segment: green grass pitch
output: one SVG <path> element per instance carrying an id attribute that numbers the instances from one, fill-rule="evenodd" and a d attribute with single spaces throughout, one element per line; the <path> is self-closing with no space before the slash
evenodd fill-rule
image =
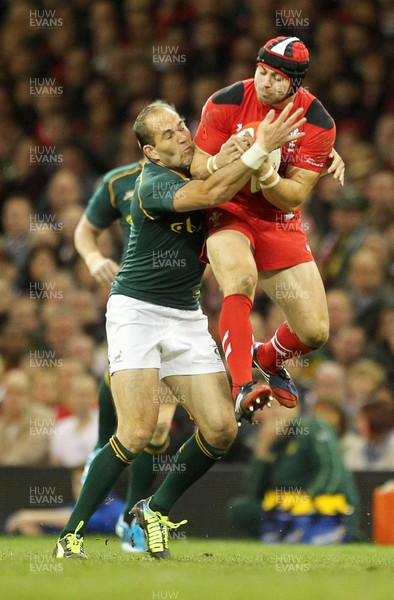
<path id="1" fill-rule="evenodd" d="M 87 561 L 73 560 L 54 561 L 50 558 L 54 537 L 27 538 L 21 537 L 0 537 L 0 599 L 6 600 L 237 600 L 383 600 L 394 598 L 394 547 L 375 546 L 366 544 L 328 547 L 286 546 L 265 546 L 255 542 L 228 540 L 202 540 L 190 539 L 171 542 L 172 561 L 157 561 L 144 554 L 126 554 L 121 552 L 118 539 L 88 536 L 84 542 L 88 557 Z"/>

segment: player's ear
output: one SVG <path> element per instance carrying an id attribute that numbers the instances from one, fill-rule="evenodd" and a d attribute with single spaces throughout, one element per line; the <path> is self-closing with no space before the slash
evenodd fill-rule
<path id="1" fill-rule="evenodd" d="M 160 158 L 159 157 L 154 146 L 150 145 L 146 144 L 148 145 L 144 145 L 143 150 L 144 154 L 146 155 L 148 159 L 153 160 L 157 160 Z"/>

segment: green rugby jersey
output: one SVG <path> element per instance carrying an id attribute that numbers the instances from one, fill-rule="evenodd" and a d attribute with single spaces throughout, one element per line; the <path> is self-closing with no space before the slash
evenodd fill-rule
<path id="1" fill-rule="evenodd" d="M 107 229 L 111 224 L 119 219 L 122 227 L 124 247 L 123 246 L 122 260 L 123 260 L 127 247 L 130 232 L 131 216 L 131 201 L 133 197 L 136 180 L 141 171 L 143 161 L 138 161 L 129 165 L 112 170 L 104 176 L 99 186 L 90 200 L 86 210 L 86 215 L 89 221 L 96 227 L 100 229 Z"/>
<path id="2" fill-rule="evenodd" d="M 117 275 L 112 286 L 112 294 L 121 294 L 158 305 L 180 309 L 195 310 L 199 307 L 201 280 L 204 266 L 199 257 L 205 237 L 203 223 L 203 211 L 173 212 L 173 197 L 178 190 L 190 180 L 179 173 L 147 161 L 143 166 L 140 176 L 136 183 L 135 198 L 131 207 L 132 221 L 128 246 L 121 270 Z"/>
<path id="3" fill-rule="evenodd" d="M 250 464 L 250 468 L 247 474 L 247 482 L 250 495 L 260 499 L 268 489 L 287 491 L 302 490 L 308 493 L 312 497 L 322 494 L 343 494 L 351 505 L 357 505 L 357 497 L 352 476 L 345 466 L 338 438 L 333 428 L 323 420 L 312 416 L 302 416 L 294 418 L 284 419 L 278 433 L 282 434 L 273 444 L 267 457 L 263 460 L 253 459 Z"/>

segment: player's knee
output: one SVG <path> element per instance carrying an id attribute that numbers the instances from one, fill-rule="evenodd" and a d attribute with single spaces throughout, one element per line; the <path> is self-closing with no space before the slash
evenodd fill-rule
<path id="1" fill-rule="evenodd" d="M 310 323 L 308 327 L 299 336 L 301 341 L 305 344 L 313 348 L 319 348 L 324 345 L 327 341 L 329 336 L 329 331 L 328 322 L 321 321 L 317 323 Z"/>
<path id="2" fill-rule="evenodd" d="M 238 432 L 238 427 L 235 421 L 234 415 L 232 418 L 228 418 L 224 419 L 220 422 L 210 427 L 209 431 L 205 433 L 205 437 L 208 443 L 215 448 L 221 449 L 225 449 L 230 447 L 234 440 Z"/>
<path id="3" fill-rule="evenodd" d="M 137 428 L 130 429 L 119 424 L 118 429 L 116 434 L 118 438 L 125 447 L 130 451 L 136 454 L 140 452 L 150 443 L 152 438 L 153 432 L 151 428 L 142 426 Z"/>
<path id="4" fill-rule="evenodd" d="M 253 300 L 257 283 L 257 278 L 253 274 L 249 273 L 250 274 L 244 274 L 238 278 L 232 283 L 228 285 L 224 291 L 225 296 L 233 294 L 241 294 L 247 296 Z"/>

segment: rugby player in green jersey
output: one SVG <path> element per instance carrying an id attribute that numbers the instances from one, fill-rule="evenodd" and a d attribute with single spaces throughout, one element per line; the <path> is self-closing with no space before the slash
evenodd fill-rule
<path id="1" fill-rule="evenodd" d="M 269 153 L 292 139 L 302 137 L 303 133 L 291 133 L 305 122 L 299 109 L 289 116 L 292 107 L 290 103 L 273 123 L 274 111 L 270 111 L 257 130 L 256 141 L 239 158 L 204 181 L 188 179 L 194 149 L 190 133 L 173 107 L 160 101 L 147 106 L 137 117 L 134 130 L 147 161 L 136 185 L 137 199 L 131 204 L 132 220 L 129 243 L 123 265 L 115 280 L 107 307 L 107 331 L 112 394 L 115 402 L 118 418 L 117 432 L 94 459 L 74 510 L 54 549 L 54 556 L 60 558 L 84 557 L 83 536 L 87 522 L 111 489 L 121 473 L 149 443 L 156 428 L 159 406 L 156 398 L 159 379 L 163 379 L 196 423 L 197 431 L 180 449 L 164 482 L 150 499 L 139 501 L 131 510 L 145 532 L 148 550 L 154 558 L 169 558 L 168 531 L 184 523 L 173 524 L 169 519 L 170 509 L 184 492 L 226 454 L 238 431 L 233 409 L 241 416 L 256 408 L 257 397 L 234 406 L 226 374 L 215 343 L 208 333 L 207 321 L 198 304 L 203 266 L 199 259 L 204 241 L 203 209 L 229 201 L 268 157 Z M 259 396 L 264 404 L 270 399 L 270 389 L 261 385 Z"/>
<path id="2" fill-rule="evenodd" d="M 119 264 L 101 253 L 98 243 L 99 236 L 115 222 L 119 220 L 123 235 L 123 247 L 122 262 L 127 246 L 130 233 L 131 215 L 131 202 L 134 192 L 135 182 L 141 171 L 143 161 L 137 161 L 129 165 L 112 170 L 106 174 L 90 200 L 86 210 L 76 229 L 74 239 L 76 248 L 87 265 L 92 276 L 100 284 L 111 284 L 120 268 Z M 170 441 L 169 431 L 176 406 L 172 393 L 163 383 L 159 391 L 160 398 L 166 401 L 161 404 L 157 428 L 150 442 L 141 454 L 132 462 L 127 495 L 127 504 L 133 506 L 135 502 L 148 494 L 156 474 L 153 467 L 154 457 L 164 453 L 168 448 Z M 97 444 L 86 464 L 82 478 L 83 483 L 94 458 L 116 430 L 117 420 L 115 408 L 110 388 L 110 380 L 108 370 L 102 378 L 99 389 L 99 424 Z M 143 532 L 126 511 L 125 515 L 120 515 L 115 531 L 122 539 L 121 547 L 125 551 L 144 551 L 146 547 Z"/>

